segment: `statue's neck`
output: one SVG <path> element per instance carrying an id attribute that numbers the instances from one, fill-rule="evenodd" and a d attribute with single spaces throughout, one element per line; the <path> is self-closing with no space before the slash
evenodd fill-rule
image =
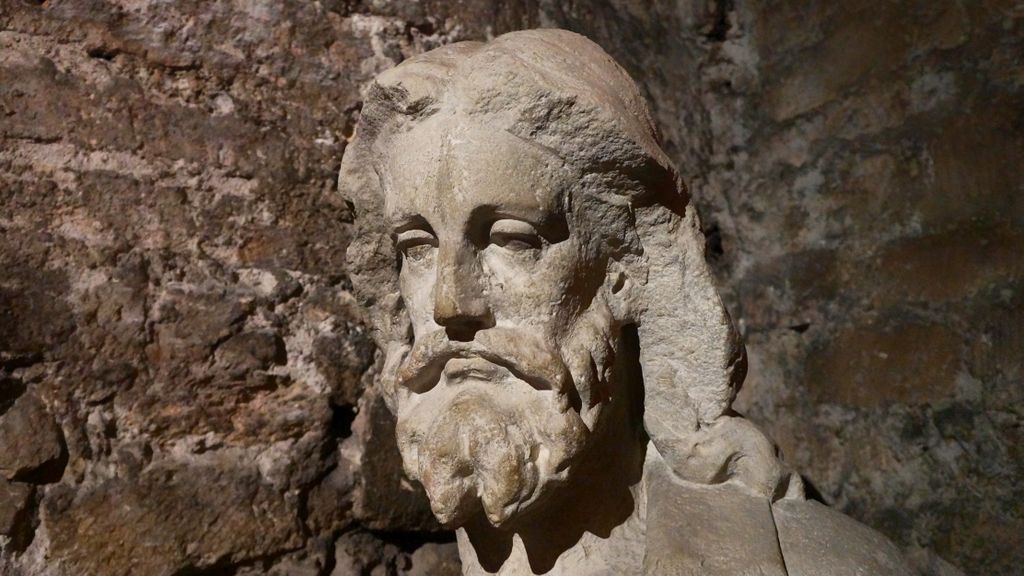
<path id="1" fill-rule="evenodd" d="M 605 535 L 586 532 L 575 535 L 575 541 L 564 548 L 564 533 L 574 531 L 558 521 L 537 527 L 528 533 L 516 532 L 497 549 L 488 548 L 486 544 L 480 545 L 479 534 L 474 534 L 473 527 L 463 527 L 458 530 L 459 556 L 462 560 L 463 575 L 472 576 L 494 574 L 512 576 L 527 574 L 542 574 L 554 576 L 572 576 L 592 574 L 643 574 L 643 565 L 646 498 L 641 483 L 635 487 L 633 498 L 633 510 L 624 522 L 612 527 Z"/>
<path id="2" fill-rule="evenodd" d="M 561 516 L 558 509 L 527 530 L 514 532 L 504 538 L 494 538 L 494 528 L 469 525 L 458 530 L 459 556 L 462 560 L 463 574 L 467 576 L 493 575 L 519 576 L 525 574 L 543 574 L 553 576 L 573 576 L 593 574 L 643 574 L 644 539 L 647 498 L 643 482 L 639 482 L 629 489 L 629 513 L 624 519 L 605 531 L 581 531 L 572 525 L 571 515 Z"/>

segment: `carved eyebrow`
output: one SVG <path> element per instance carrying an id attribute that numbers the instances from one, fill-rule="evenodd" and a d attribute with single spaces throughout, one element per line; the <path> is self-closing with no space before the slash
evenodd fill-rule
<path id="1" fill-rule="evenodd" d="M 418 214 L 398 213 L 391 217 L 394 222 L 391 230 L 393 235 L 397 235 L 410 230 L 423 230 L 433 234 L 433 230 L 424 217 Z"/>

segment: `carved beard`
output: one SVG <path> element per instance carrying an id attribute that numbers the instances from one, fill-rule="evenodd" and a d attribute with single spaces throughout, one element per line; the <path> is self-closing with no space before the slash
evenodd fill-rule
<path id="1" fill-rule="evenodd" d="M 600 400 L 607 397 L 605 380 L 614 347 L 609 334 L 607 316 L 589 310 L 558 353 L 537 335 L 538 331 L 495 328 L 479 332 L 473 342 L 451 342 L 441 333 L 422 336 L 394 375 L 399 384 L 414 391 L 400 402 L 396 434 L 407 475 L 424 484 L 434 514 L 443 525 L 459 526 L 482 507 L 489 521 L 497 527 L 528 509 L 566 482 L 573 466 L 583 452 L 598 417 Z M 586 397 L 587 407 L 580 405 L 580 392 Z"/>

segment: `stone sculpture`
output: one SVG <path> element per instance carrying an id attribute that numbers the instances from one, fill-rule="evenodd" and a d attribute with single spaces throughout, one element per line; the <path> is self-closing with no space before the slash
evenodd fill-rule
<path id="1" fill-rule="evenodd" d="M 347 252 L 356 292 L 370 311 L 376 340 L 384 355 L 380 384 L 397 419 L 397 439 L 407 474 L 424 485 L 437 519 L 457 530 L 465 574 L 893 575 L 910 573 L 893 544 L 864 526 L 805 497 L 799 476 L 785 469 L 771 440 L 730 408 L 745 373 L 745 352 L 717 293 L 703 255 L 704 240 L 687 189 L 659 144 L 656 130 L 635 83 L 603 50 L 582 36 L 557 29 L 509 33 L 487 43 L 467 42 L 448 45 L 409 60 L 380 76 L 367 92 L 359 126 L 341 167 L 340 188 L 356 209 L 358 234 Z"/>

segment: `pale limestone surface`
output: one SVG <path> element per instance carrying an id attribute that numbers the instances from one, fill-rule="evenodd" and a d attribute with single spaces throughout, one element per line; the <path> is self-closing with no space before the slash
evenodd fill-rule
<path id="1" fill-rule="evenodd" d="M 898 553 L 873 531 L 805 499 L 800 479 L 784 467 L 771 440 L 730 408 L 747 369 L 743 347 L 720 300 L 704 258 L 704 240 L 686 188 L 662 148 L 648 110 L 633 81 L 598 46 L 579 35 L 557 29 L 510 33 L 487 43 L 457 43 L 417 56 L 380 75 L 367 93 L 360 123 L 341 168 L 340 188 L 356 209 L 359 234 L 347 252 L 357 293 L 369 310 L 384 361 L 380 384 L 397 419 L 397 439 L 407 474 L 424 485 L 437 519 L 456 528 L 465 574 L 909 574 Z"/>

